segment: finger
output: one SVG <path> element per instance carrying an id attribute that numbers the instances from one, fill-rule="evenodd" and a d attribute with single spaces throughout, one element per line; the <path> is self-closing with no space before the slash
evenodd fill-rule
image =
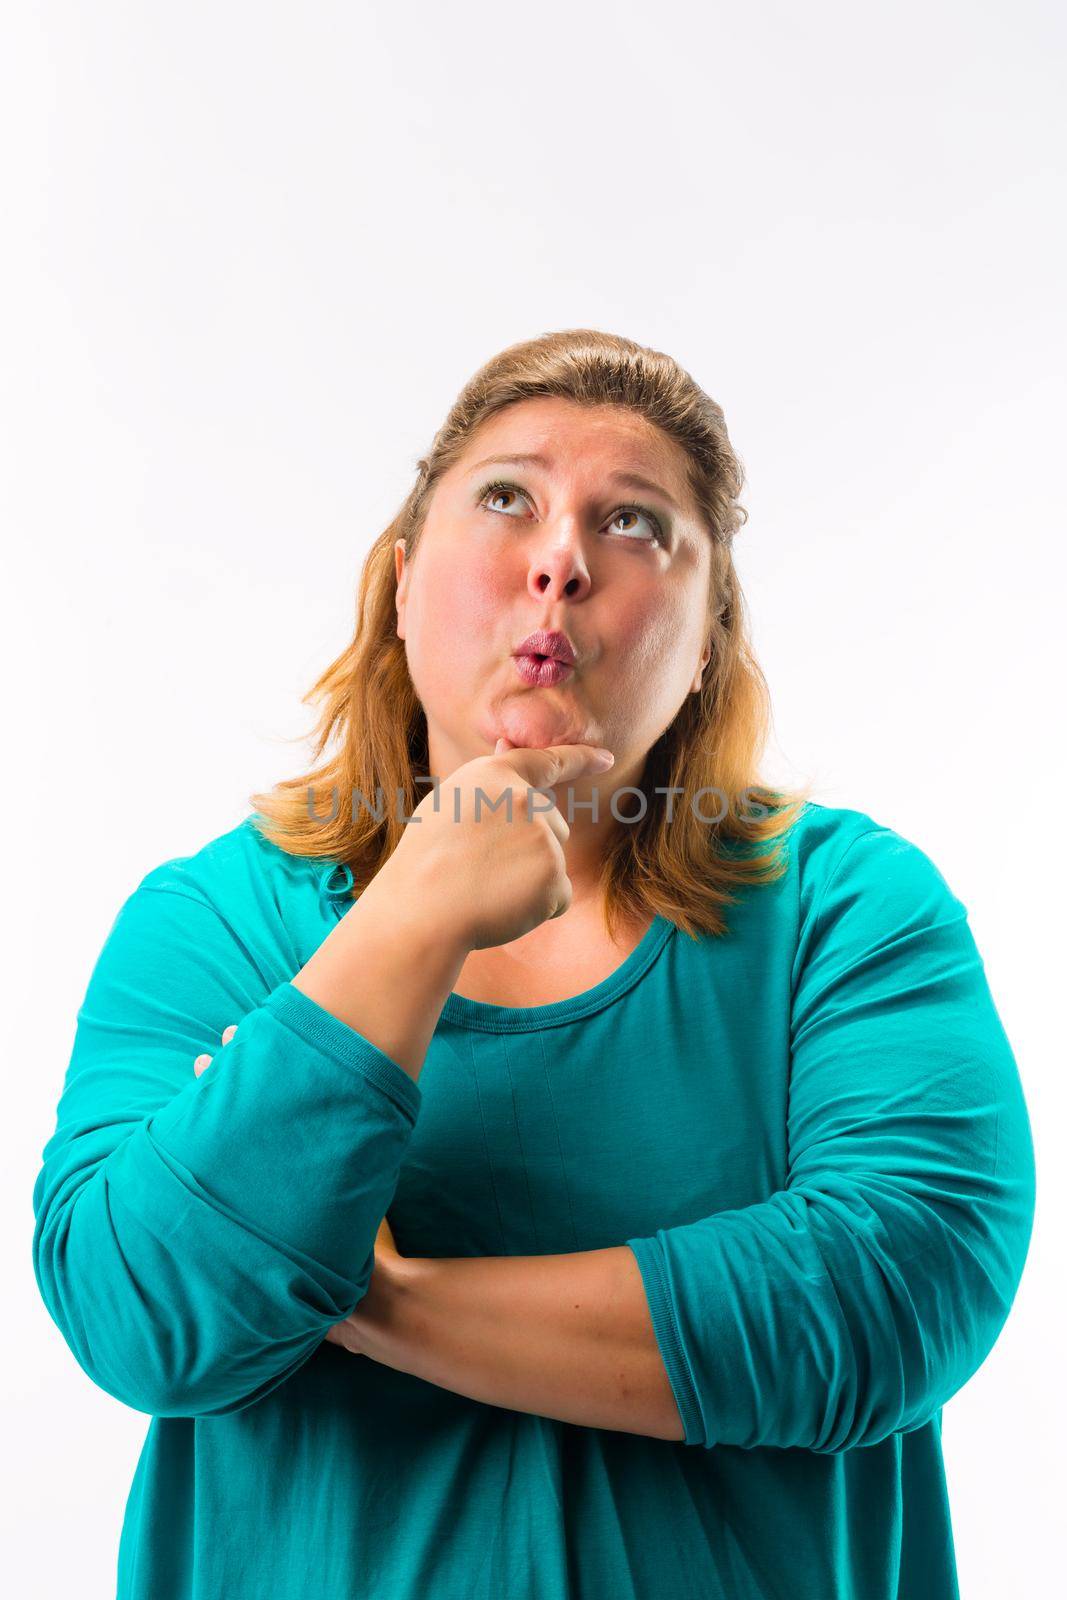
<path id="1" fill-rule="evenodd" d="M 207 1068 L 211 1064 L 213 1057 L 207 1054 L 202 1054 L 194 1060 L 194 1074 L 199 1077 Z"/>
<path id="2" fill-rule="evenodd" d="M 570 835 L 571 829 L 557 806 L 553 806 L 551 810 L 546 811 L 538 809 L 536 813 L 544 819 L 559 841 L 561 845 L 566 843 Z"/>
<path id="3" fill-rule="evenodd" d="M 347 1324 L 347 1319 L 339 1323 L 331 1325 L 324 1337 L 324 1342 L 330 1342 L 352 1353 L 361 1353 L 354 1339 L 352 1331 Z"/>
<path id="4" fill-rule="evenodd" d="M 234 1024 L 228 1026 L 223 1032 L 221 1036 L 222 1044 L 225 1045 L 231 1041 L 237 1030 L 238 1025 Z"/>
<path id="5" fill-rule="evenodd" d="M 566 843 L 570 835 L 570 828 L 556 807 L 549 811 L 542 811 L 538 813 L 544 816 L 549 826 L 556 836 L 562 846 Z M 494 756 L 502 755 L 518 748 L 505 736 L 501 736 L 497 739 L 494 751 Z M 604 770 L 598 764 L 597 770 Z"/>
<path id="6" fill-rule="evenodd" d="M 562 744 L 542 748 L 514 747 L 500 753 L 506 756 L 508 763 L 533 787 L 541 789 L 553 788 L 559 784 L 572 782 L 584 776 L 606 771 L 614 763 L 614 754 L 608 750 L 601 753 L 602 747 L 586 744 Z"/>
<path id="7" fill-rule="evenodd" d="M 572 830 L 556 806 L 549 810 L 538 807 L 537 814 L 544 817 L 548 825 L 562 845 L 566 843 Z M 503 736 L 497 739 L 494 756 L 505 754 L 518 748 Z"/>

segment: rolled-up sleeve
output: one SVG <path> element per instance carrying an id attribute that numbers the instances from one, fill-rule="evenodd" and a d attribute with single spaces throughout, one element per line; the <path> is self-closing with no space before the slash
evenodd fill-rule
<path id="1" fill-rule="evenodd" d="M 313 1354 L 331 1325 L 349 1314 L 369 1287 L 376 1231 L 391 1201 L 422 1097 L 417 1084 L 397 1063 L 290 983 L 265 976 L 247 946 L 213 904 L 190 892 L 140 885 L 121 907 L 88 982 L 51 1138 L 34 1189 L 33 1266 L 43 1301 L 79 1364 L 99 1386 L 133 1408 L 158 1416 L 214 1415 L 242 1409 L 281 1384 Z M 215 1057 L 209 1070 L 197 1078 L 192 1060 L 205 1050 Z M 239 1030 L 223 1049 L 219 1033 L 233 1021 Z"/>
<path id="2" fill-rule="evenodd" d="M 855 838 L 838 861 L 799 939 L 792 975 L 787 1177 L 783 1188 L 760 1203 L 703 1217 L 626 1242 L 638 1260 L 657 1340 L 689 1444 L 794 1447 L 829 1453 L 872 1444 L 926 1424 L 982 1364 L 1000 1334 L 1020 1282 L 1032 1229 L 1036 1181 L 1031 1131 L 1017 1064 L 993 1000 L 964 907 L 925 852 L 890 829 L 876 828 Z"/>

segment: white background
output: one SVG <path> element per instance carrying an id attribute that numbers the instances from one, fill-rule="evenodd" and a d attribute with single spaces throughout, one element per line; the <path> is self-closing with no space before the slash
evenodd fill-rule
<path id="1" fill-rule="evenodd" d="M 926 848 L 965 903 L 1023 1079 L 1038 1149 L 1038 1216 L 1022 1288 L 996 1349 L 944 1412 L 944 1441 L 963 1600 L 1058 1593 L 1063 1502 L 1062 1229 L 1064 1214 L 1063 719 L 1064 21 L 1055 4 L 859 4 L 427 6 L 97 3 L 7 7 L 0 51 L 3 234 L 0 510 L 4 535 L 6 1067 L 4 1457 L 5 1577 L 19 1600 L 109 1600 L 125 1497 L 148 1422 L 89 1382 L 48 1317 L 31 1276 L 32 1188 L 72 1045 L 76 1008 L 118 906 L 148 869 L 233 827 L 252 792 L 305 769 L 310 715 L 299 698 L 349 639 L 362 555 L 396 510 L 456 390 L 488 356 L 517 339 L 584 324 L 669 350 L 723 406 L 748 478 L 737 558 L 776 712 L 769 775 L 817 781 L 816 799 L 863 810 Z"/>

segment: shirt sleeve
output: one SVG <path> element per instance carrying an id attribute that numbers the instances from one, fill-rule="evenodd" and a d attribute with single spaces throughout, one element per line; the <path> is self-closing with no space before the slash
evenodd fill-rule
<path id="1" fill-rule="evenodd" d="M 131 1407 L 156 1416 L 216 1415 L 241 1410 L 280 1385 L 312 1355 L 331 1325 L 349 1315 L 369 1287 L 376 1231 L 390 1204 L 421 1100 L 419 1086 L 399 1064 L 291 984 L 265 979 L 254 955 L 214 905 L 196 894 L 141 884 L 121 907 L 88 982 L 52 1135 L 34 1189 L 33 1265 L 44 1304 L 83 1370 L 102 1388 Z M 206 1074 L 194 1075 L 193 1058 L 206 1050 L 214 1059 Z M 219 1034 L 232 1021 L 240 1026 L 223 1048 Z"/>
<path id="2" fill-rule="evenodd" d="M 924 1426 L 983 1363 L 1007 1318 L 1023 1269 L 1032 1228 L 1035 1181 L 1030 1125 L 1015 1059 L 995 1007 L 964 908 L 924 852 L 888 828 L 860 834 L 844 851 L 798 944 L 792 977 L 787 1181 L 766 1200 L 625 1241 L 638 1259 L 658 1344 L 690 1445 L 796 1447 L 832 1453 Z"/>

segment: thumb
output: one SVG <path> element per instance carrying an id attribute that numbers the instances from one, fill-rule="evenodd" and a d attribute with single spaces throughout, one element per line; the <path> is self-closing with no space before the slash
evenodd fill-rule
<path id="1" fill-rule="evenodd" d="M 494 755 L 498 755 L 516 747 L 505 736 L 501 736 L 497 739 L 494 751 Z"/>

